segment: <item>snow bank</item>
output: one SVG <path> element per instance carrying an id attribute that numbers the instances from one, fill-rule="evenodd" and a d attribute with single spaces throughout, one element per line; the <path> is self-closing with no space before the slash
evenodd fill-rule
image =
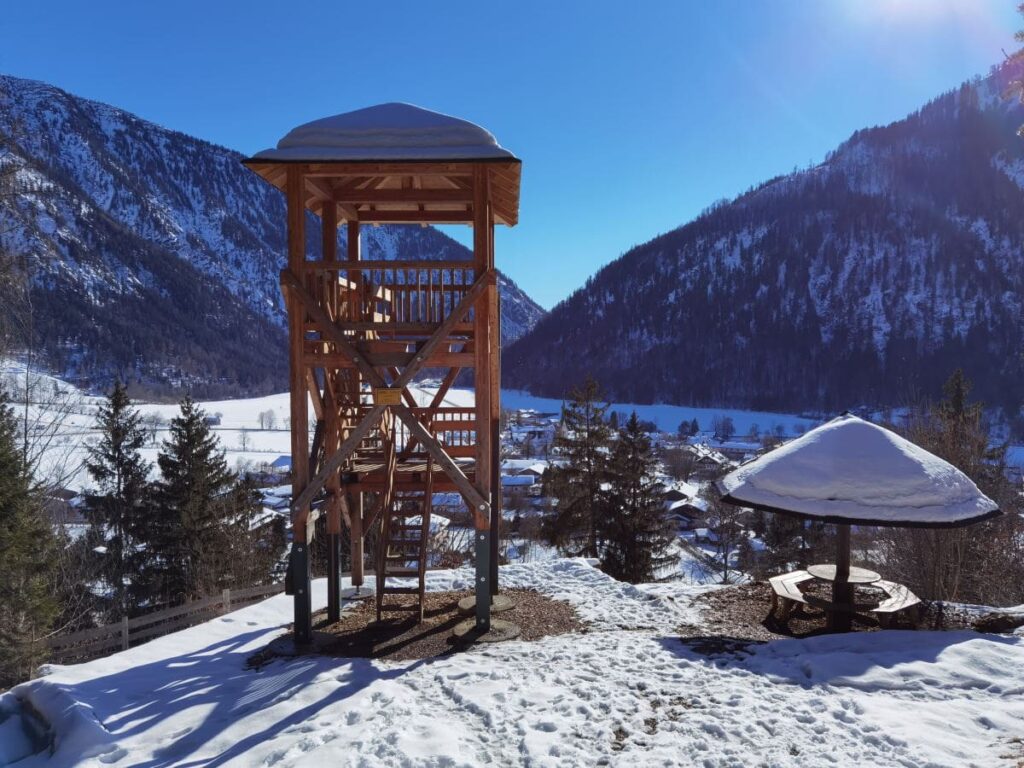
<path id="1" fill-rule="evenodd" d="M 964 474 L 947 462 L 888 430 L 848 414 L 832 420 L 797 439 L 742 466 L 719 481 L 719 489 L 733 502 L 777 509 L 835 521 L 887 525 L 943 525 L 962 524 L 986 518 L 997 512 L 997 506 Z"/>
<path id="2" fill-rule="evenodd" d="M 12 692 L 0 698 L 0 702 L 9 697 L 17 699 L 41 717 L 49 727 L 54 737 L 54 754 L 84 759 L 101 756 L 103 762 L 108 762 L 123 755 L 114 742 L 114 738 L 99 721 L 92 707 L 74 698 L 73 689 L 41 680 L 36 680 L 18 687 Z M 4 764 L 4 749 L 0 746 L 0 764 Z M 5 741 L 9 731 L 3 734 Z M 24 751 L 23 756 L 32 753 Z"/>

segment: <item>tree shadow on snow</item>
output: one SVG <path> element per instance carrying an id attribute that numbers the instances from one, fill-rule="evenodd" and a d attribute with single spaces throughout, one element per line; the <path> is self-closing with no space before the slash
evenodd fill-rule
<path id="1" fill-rule="evenodd" d="M 932 678 L 926 668 L 911 668 L 915 663 L 936 664 L 944 654 L 969 654 L 973 659 L 996 653 L 1008 664 L 1015 664 L 1020 655 L 1011 654 L 1011 649 L 1019 649 L 1024 642 L 1021 638 L 981 633 L 969 630 L 951 631 L 892 630 L 883 632 L 852 632 L 763 641 L 721 636 L 660 638 L 661 645 L 679 658 L 693 663 L 712 664 L 717 667 L 735 667 L 783 682 L 807 686 L 828 684 L 843 685 L 870 685 L 867 679 L 857 680 L 863 676 L 904 666 L 898 676 L 904 680 L 917 678 L 927 685 Z M 998 681 L 979 676 L 977 680 L 962 680 L 963 687 L 998 687 Z"/>
<path id="2" fill-rule="evenodd" d="M 273 661 L 257 669 L 246 667 L 251 651 L 241 652 L 242 648 L 268 633 L 264 628 L 215 643 L 199 650 L 73 684 L 75 698 L 96 703 L 104 715 L 102 724 L 118 741 L 143 734 L 160 722 L 196 707 L 209 708 L 200 725 L 190 729 L 183 725 L 179 733 L 170 733 L 173 742 L 154 751 L 151 759 L 131 763 L 137 768 L 162 768 L 166 766 L 218 766 L 245 755 L 248 750 L 271 739 L 287 729 L 315 718 L 318 712 L 353 695 L 379 680 L 394 679 L 432 660 L 427 658 L 396 669 L 380 670 L 369 659 L 305 656 Z M 216 742 L 225 730 L 250 714 L 300 694 L 319 677 L 332 674 L 339 685 L 330 688 L 324 696 L 301 707 L 287 710 L 284 716 L 215 754 L 187 761 L 190 756 Z"/>

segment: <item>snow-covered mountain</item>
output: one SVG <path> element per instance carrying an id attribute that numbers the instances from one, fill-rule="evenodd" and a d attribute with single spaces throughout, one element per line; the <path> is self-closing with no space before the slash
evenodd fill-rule
<path id="1" fill-rule="evenodd" d="M 18 164 L 16 196 L 2 203 L 0 229 L 7 249 L 26 258 L 35 277 L 34 314 L 35 336 L 49 364 L 64 376 L 88 376 L 101 383 L 118 372 L 157 388 L 186 383 L 198 394 L 236 395 L 271 391 L 285 386 L 287 366 L 278 274 L 286 251 L 284 202 L 282 195 L 240 164 L 238 153 L 145 121 L 123 110 L 77 97 L 39 82 L 0 76 L 0 135 L 12 138 L 0 152 L 0 162 Z M 363 246 L 368 258 L 469 259 L 468 249 L 433 228 L 393 226 L 367 229 Z M 500 283 L 504 340 L 511 341 L 530 329 L 544 311 L 504 275 Z M 310 243 L 319 243 L 319 220 L 309 215 Z"/>
<path id="2" fill-rule="evenodd" d="M 687 225 L 642 244 L 605 267 L 504 354 L 504 384 L 556 397 L 591 372 L 616 399 L 782 409 L 904 403 L 935 394 L 953 369 L 961 365 L 987 403 L 1017 409 L 1024 389 L 1024 140 L 1016 135 L 1024 110 L 1016 100 L 1002 98 L 1008 82 L 1020 74 L 1021 65 L 1007 65 L 941 96 L 907 118 L 887 126 L 858 131 L 818 166 L 772 180 L 730 202 L 715 206 Z"/>

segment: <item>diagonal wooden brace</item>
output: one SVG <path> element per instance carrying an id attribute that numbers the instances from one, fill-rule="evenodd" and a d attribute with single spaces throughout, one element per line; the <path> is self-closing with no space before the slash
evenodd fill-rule
<path id="1" fill-rule="evenodd" d="M 306 487 L 298 497 L 292 501 L 291 508 L 294 520 L 297 510 L 306 510 L 316 495 L 323 487 L 328 477 L 339 469 L 343 462 L 348 459 L 371 429 L 378 425 L 381 417 L 388 406 L 376 405 L 369 411 L 332 456 L 325 459 L 319 472 L 311 479 Z"/>
<path id="2" fill-rule="evenodd" d="M 495 270 L 486 270 L 478 277 L 456 306 L 418 350 L 413 360 L 405 369 L 400 377 L 391 385 L 395 388 L 405 388 L 425 364 L 436 347 L 446 340 L 453 327 L 472 309 L 473 305 L 491 282 L 496 278 Z"/>
<path id="3" fill-rule="evenodd" d="M 486 500 L 445 450 L 435 436 L 429 432 L 409 409 L 403 405 L 392 405 L 392 410 L 406 425 L 409 430 L 455 484 L 471 509 L 478 529 L 487 529 L 490 517 L 490 502 Z"/>
<path id="4" fill-rule="evenodd" d="M 302 305 L 304 310 L 309 314 L 318 325 L 322 333 L 327 335 L 343 354 L 349 356 L 370 383 L 376 387 L 386 387 L 387 385 L 380 373 L 372 366 L 362 353 L 351 344 L 349 339 L 335 324 L 317 302 L 315 298 L 308 293 L 294 274 L 289 270 L 282 270 L 280 275 L 281 285 L 288 288 Z"/>

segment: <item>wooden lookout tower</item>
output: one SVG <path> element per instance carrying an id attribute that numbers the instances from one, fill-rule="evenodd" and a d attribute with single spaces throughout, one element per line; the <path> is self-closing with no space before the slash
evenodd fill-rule
<path id="1" fill-rule="evenodd" d="M 432 494 L 458 491 L 473 515 L 476 574 L 476 632 L 490 630 L 490 603 L 497 589 L 497 524 L 500 516 L 499 451 L 500 338 L 498 295 L 494 258 L 494 226 L 517 224 L 521 163 L 486 131 L 473 123 L 405 104 L 390 103 L 314 121 L 291 130 L 278 144 L 243 163 L 286 194 L 289 257 L 280 277 L 289 323 L 293 504 L 289 591 L 294 595 L 296 642 L 312 640 L 309 549 L 318 516 L 326 516 L 329 579 L 328 612 L 332 620 L 340 614 L 340 537 L 343 522 L 350 532 L 353 586 L 363 585 L 364 537 L 377 525 L 380 533 L 375 570 L 379 616 L 392 592 L 418 592 L 421 612 Z M 367 260 L 360 251 L 360 228 L 368 224 L 469 224 L 473 229 L 473 260 Z M 475 399 L 473 407 L 451 407 L 444 397 L 463 369 L 472 370 Z M 418 401 L 408 385 L 427 370 L 445 370 L 439 391 L 429 401 Z M 311 212 L 322 220 L 322 243 L 311 243 L 305 233 Z M 340 225 L 346 228 L 345 252 L 338 254 Z"/>

